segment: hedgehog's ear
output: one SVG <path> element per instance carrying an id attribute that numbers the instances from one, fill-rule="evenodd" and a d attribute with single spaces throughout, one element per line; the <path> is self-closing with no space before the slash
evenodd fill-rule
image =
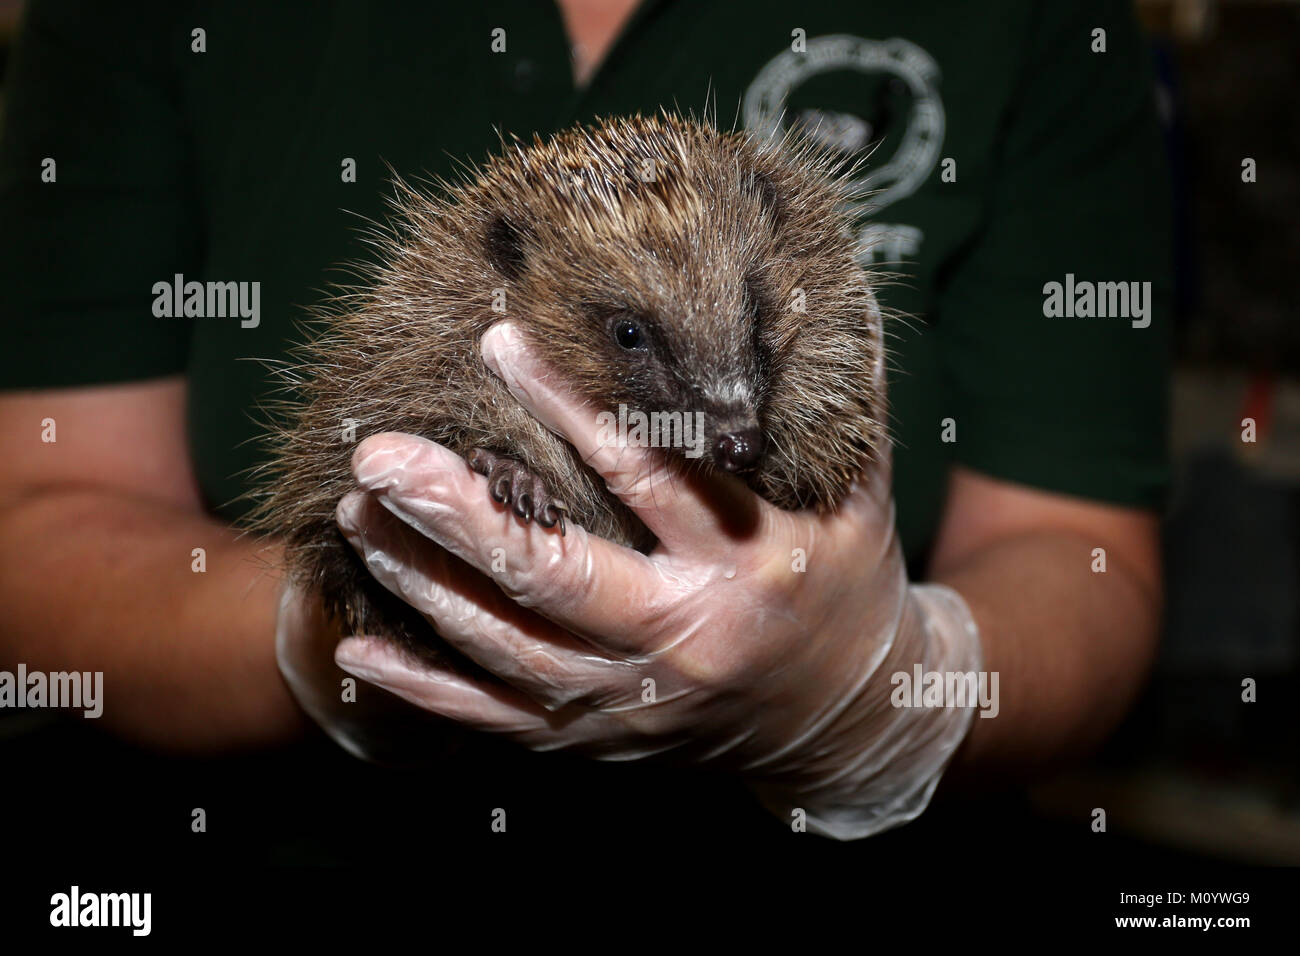
<path id="1" fill-rule="evenodd" d="M 760 170 L 754 169 L 749 174 L 750 184 L 759 199 L 760 203 L 768 214 L 774 226 L 780 226 L 784 218 L 784 205 L 783 198 L 774 180 L 766 173 Z"/>
<path id="2" fill-rule="evenodd" d="M 489 218 L 484 234 L 483 241 L 484 250 L 489 263 L 504 277 L 511 280 L 518 278 L 524 270 L 526 263 L 526 256 L 524 246 L 526 233 L 503 214 L 497 213 Z"/>

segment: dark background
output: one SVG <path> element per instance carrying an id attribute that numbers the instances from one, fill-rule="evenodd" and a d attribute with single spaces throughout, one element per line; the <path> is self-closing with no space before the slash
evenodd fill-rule
<path id="1" fill-rule="evenodd" d="M 171 919 L 209 912 L 195 885 L 260 901 L 266 913 L 332 927 L 358 918 L 329 908 L 342 893 L 438 920 L 456 888 L 482 896 L 561 888 L 574 892 L 575 913 L 589 903 L 626 904 L 624 877 L 674 871 L 729 883 L 736 869 L 775 880 L 851 872 L 864 899 L 932 901 L 925 879 L 957 881 L 947 900 L 982 898 L 993 912 L 1072 914 L 1073 926 L 1147 912 L 1117 906 L 1118 892 L 1263 887 L 1247 915 L 1286 901 L 1277 876 L 1229 867 L 1300 863 L 1300 628 L 1297 488 L 1300 482 L 1300 231 L 1293 222 L 1300 208 L 1300 5 L 1295 2 L 1139 2 L 1160 69 L 1159 99 L 1176 180 L 1180 245 L 1173 441 L 1177 479 L 1165 522 L 1169 609 L 1156 674 L 1127 723 L 1093 760 L 1024 791 L 994 792 L 983 800 L 941 803 L 906 829 L 848 846 L 793 833 L 721 785 L 660 771 L 650 793 L 638 768 L 579 765 L 561 774 L 552 755 L 533 756 L 505 779 L 488 752 L 440 771 L 393 772 L 358 763 L 322 738 L 289 752 L 198 759 L 141 752 L 50 713 L 14 712 L 0 717 L 0 787 L 6 869 L 48 913 L 48 893 L 100 876 L 115 890 L 138 882 L 155 893 L 155 921 L 169 891 Z M 19 2 L 0 0 L 0 61 L 11 43 Z M 674 809 L 627 831 L 629 804 L 664 805 Z M 510 806 L 508 836 L 489 831 L 491 807 Z M 190 833 L 190 810 L 207 809 L 208 833 Z M 1108 833 L 1091 832 L 1092 808 L 1107 808 Z M 1258 442 L 1241 442 L 1241 418 L 1258 421 Z M 903 875 L 903 860 L 930 864 L 915 883 Z M 1241 182 L 1241 160 L 1256 159 L 1258 182 Z M 1246 677 L 1257 681 L 1257 703 L 1240 699 Z M 348 876 L 313 867 L 356 863 Z M 561 878 L 579 860 L 583 879 Z M 183 890 L 168 875 L 184 872 Z"/>

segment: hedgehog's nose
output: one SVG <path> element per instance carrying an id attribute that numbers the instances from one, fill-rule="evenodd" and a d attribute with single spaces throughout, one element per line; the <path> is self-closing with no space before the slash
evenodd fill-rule
<path id="1" fill-rule="evenodd" d="M 762 433 L 756 426 L 728 431 L 715 440 L 713 448 L 713 459 L 719 467 L 729 472 L 740 472 L 754 465 L 762 454 L 764 441 Z"/>

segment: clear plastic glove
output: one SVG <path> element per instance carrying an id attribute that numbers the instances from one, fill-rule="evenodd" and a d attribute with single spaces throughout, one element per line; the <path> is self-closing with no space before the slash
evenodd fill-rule
<path id="1" fill-rule="evenodd" d="M 421 612 L 443 638 L 497 677 L 500 683 L 431 668 L 374 638 L 348 638 L 335 651 L 340 667 L 429 711 L 538 750 L 567 749 L 610 761 L 659 756 L 725 768 L 745 778 L 769 809 L 785 818 L 802 809 L 811 831 L 843 839 L 860 838 L 908 821 L 923 811 L 947 763 L 969 729 L 972 707 L 902 708 L 890 704 L 895 672 L 979 672 L 983 662 L 976 626 L 962 598 L 946 587 L 909 585 L 895 528 L 888 461 L 873 467 L 834 514 L 782 512 L 727 476 L 685 476 L 663 469 L 648 450 L 600 446 L 594 409 L 581 407 L 527 351 L 516 330 L 503 323 L 483 337 L 483 358 L 533 415 L 571 443 L 660 540 L 647 556 L 568 527 L 568 535 L 523 522 L 488 496 L 486 481 L 453 452 L 415 436 L 375 435 L 358 446 L 352 469 L 362 490 L 348 495 L 338 505 L 338 523 L 378 580 Z"/>
<path id="2" fill-rule="evenodd" d="M 301 707 L 334 741 L 354 756 L 380 763 L 398 765 L 421 763 L 446 755 L 463 742 L 462 736 L 449 732 L 446 723 L 373 686 L 359 681 L 339 668 L 334 659 L 334 651 L 342 637 L 336 625 L 330 622 L 320 605 L 295 586 L 282 586 L 276 632 L 276 656 L 281 675 Z"/>

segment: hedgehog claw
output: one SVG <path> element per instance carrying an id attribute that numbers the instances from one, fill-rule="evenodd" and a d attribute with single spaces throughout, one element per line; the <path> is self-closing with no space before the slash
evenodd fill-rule
<path id="1" fill-rule="evenodd" d="M 510 472 L 506 471 L 499 475 L 490 485 L 490 494 L 494 501 L 503 504 L 510 504 L 512 497 L 512 484 Z"/>
<path id="2" fill-rule="evenodd" d="M 539 525 L 548 529 L 558 524 L 561 536 L 566 536 L 566 528 L 565 515 L 568 509 L 562 502 L 549 502 L 539 510 L 536 516 Z"/>
<path id="3" fill-rule="evenodd" d="M 545 484 L 516 461 L 482 448 L 473 448 L 467 456 L 467 462 L 472 470 L 488 478 L 489 495 L 496 503 L 508 506 L 524 523 L 530 523 L 535 519 L 541 527 L 549 529 L 558 525 L 561 537 L 567 534 L 566 516 L 569 508 L 562 502 L 552 500 Z"/>

